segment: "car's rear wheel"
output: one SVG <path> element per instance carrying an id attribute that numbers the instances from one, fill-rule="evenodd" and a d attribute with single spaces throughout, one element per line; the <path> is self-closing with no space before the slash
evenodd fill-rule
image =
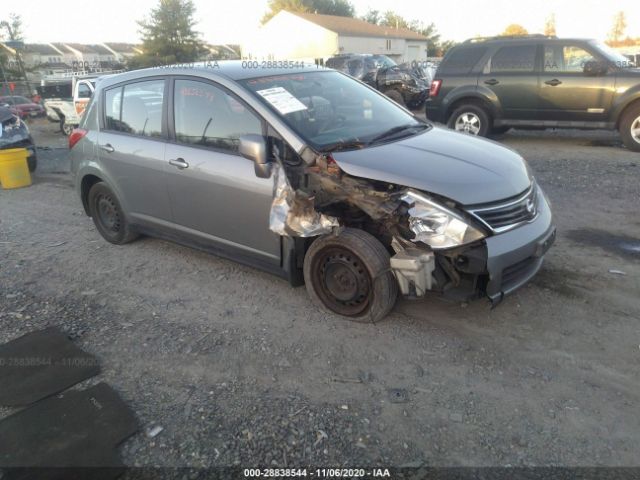
<path id="1" fill-rule="evenodd" d="M 447 125 L 450 129 L 477 136 L 488 136 L 490 125 L 490 118 L 488 113 L 481 106 L 474 104 L 467 104 L 456 108 L 449 118 Z"/>
<path id="2" fill-rule="evenodd" d="M 619 129 L 624 145 L 629 149 L 633 151 L 640 151 L 640 104 L 633 106 L 625 112 L 620 122 Z"/>
<path id="3" fill-rule="evenodd" d="M 74 126 L 66 122 L 66 121 L 65 117 L 61 117 L 60 120 L 60 130 L 65 136 L 69 136 L 72 132 L 74 128 Z"/>
<path id="4" fill-rule="evenodd" d="M 390 256 L 382 244 L 374 237 L 368 233 L 358 229 L 346 228 L 337 235 L 326 235 L 315 240 L 307 252 L 304 261 L 304 278 L 309 295 L 317 305 L 331 312 L 344 316 L 353 321 L 366 322 L 377 322 L 388 314 L 396 302 L 398 289 L 396 280 L 390 270 Z"/>
<path id="5" fill-rule="evenodd" d="M 119 201 L 111 189 L 103 182 L 98 182 L 91 187 L 88 196 L 88 202 L 89 212 L 98 231 L 109 242 L 115 244 L 125 244 L 137 238 L 138 234 L 132 229 L 127 220 L 122 209 Z"/>
<path id="6" fill-rule="evenodd" d="M 401 93 L 396 90 L 389 90 L 385 92 L 386 96 L 391 99 L 398 104 L 403 107 L 406 107 L 406 105 L 403 97 Z"/>

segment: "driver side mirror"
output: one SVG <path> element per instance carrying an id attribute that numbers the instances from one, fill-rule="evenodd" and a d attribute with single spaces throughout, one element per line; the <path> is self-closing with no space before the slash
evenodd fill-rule
<path id="1" fill-rule="evenodd" d="M 588 76 L 598 76 L 605 75 L 608 70 L 607 66 L 601 62 L 595 61 L 590 61 L 585 63 L 583 69 L 583 73 Z"/>
<path id="2" fill-rule="evenodd" d="M 272 165 L 268 158 L 266 141 L 263 136 L 254 134 L 247 134 L 239 137 L 239 153 L 245 158 L 254 162 L 254 171 L 256 176 L 260 178 L 267 178 L 271 177 Z"/>

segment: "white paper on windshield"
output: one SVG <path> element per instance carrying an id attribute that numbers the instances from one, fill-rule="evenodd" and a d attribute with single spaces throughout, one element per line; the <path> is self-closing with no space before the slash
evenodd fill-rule
<path id="1" fill-rule="evenodd" d="M 308 108 L 288 91 L 282 87 L 276 87 L 257 91 L 257 92 L 283 115 L 290 113 L 307 109 Z"/>

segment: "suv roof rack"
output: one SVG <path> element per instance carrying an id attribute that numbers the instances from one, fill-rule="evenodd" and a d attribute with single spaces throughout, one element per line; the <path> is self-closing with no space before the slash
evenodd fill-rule
<path id="1" fill-rule="evenodd" d="M 476 37 L 468 39 L 463 42 L 464 44 L 473 43 L 477 43 L 486 41 L 501 40 L 523 39 L 538 38 L 556 39 L 558 37 L 554 35 L 534 34 L 528 34 L 526 35 L 503 35 L 483 37 Z"/>

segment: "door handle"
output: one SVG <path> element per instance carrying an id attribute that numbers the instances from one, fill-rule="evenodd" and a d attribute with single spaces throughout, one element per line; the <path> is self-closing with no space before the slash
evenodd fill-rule
<path id="1" fill-rule="evenodd" d="M 178 159 L 171 159 L 169 160 L 169 164 L 175 166 L 180 169 L 184 169 L 189 167 L 189 165 L 185 160 L 181 158 L 176 158 Z"/>
<path id="2" fill-rule="evenodd" d="M 557 79 L 553 79 L 545 82 L 545 84 L 552 86 L 556 86 L 561 84 L 563 83 L 559 80 Z"/>
<path id="3" fill-rule="evenodd" d="M 111 144 L 107 143 L 108 144 L 102 145 L 100 147 L 101 149 L 109 153 L 113 153 L 115 150 L 113 146 Z"/>
<path id="4" fill-rule="evenodd" d="M 500 82 L 496 79 L 490 79 L 483 82 L 486 84 L 492 86 L 496 85 Z"/>

